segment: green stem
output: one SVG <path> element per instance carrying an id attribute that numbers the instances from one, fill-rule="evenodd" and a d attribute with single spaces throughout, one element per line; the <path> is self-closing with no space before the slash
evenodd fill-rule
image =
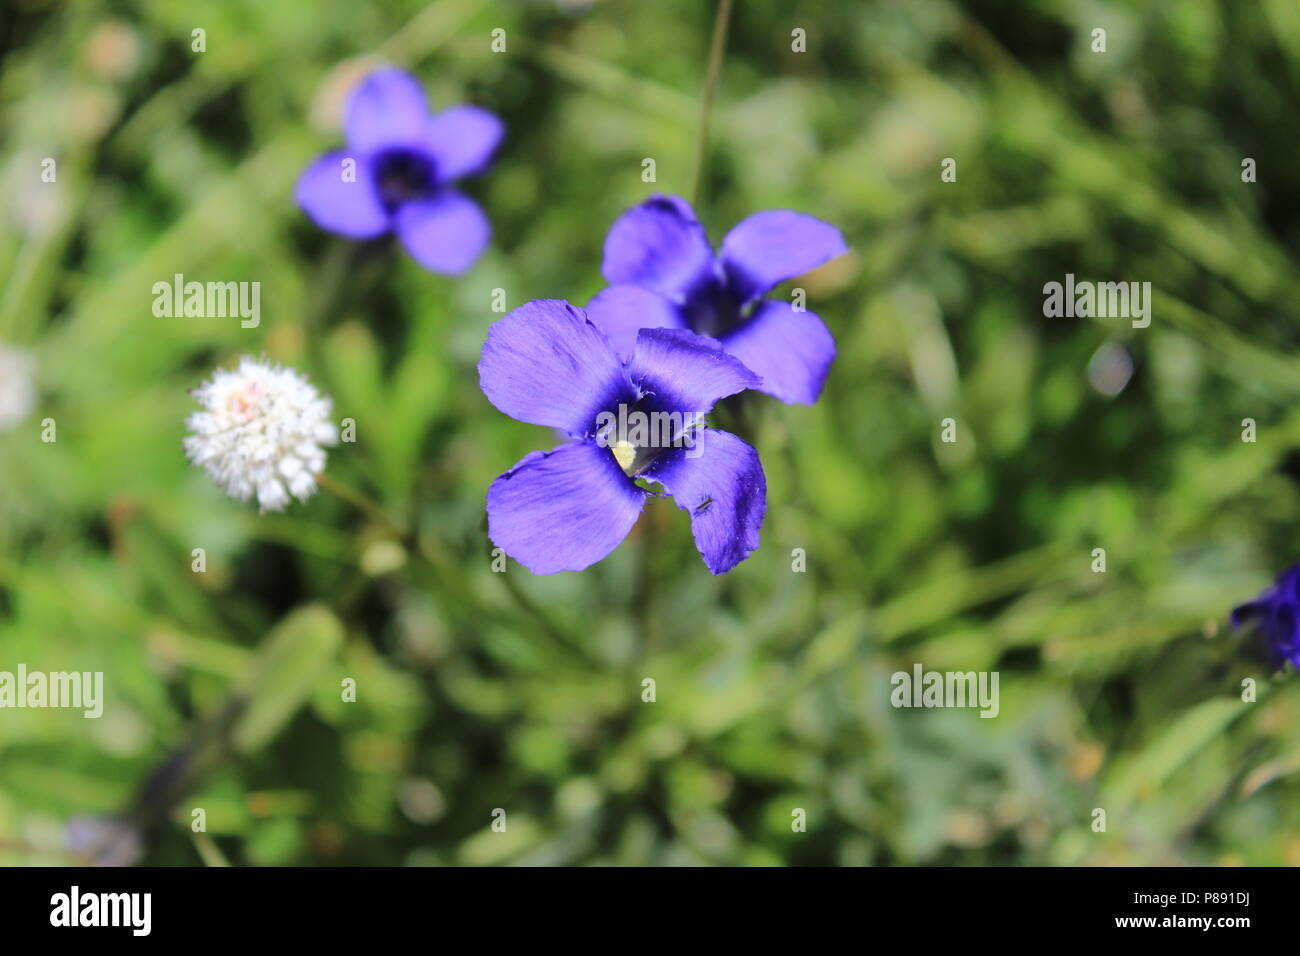
<path id="1" fill-rule="evenodd" d="M 334 391 L 330 364 L 326 361 L 325 346 L 329 331 L 328 323 L 342 308 L 344 281 L 355 274 L 357 262 L 361 253 L 361 246 L 358 242 L 335 239 L 317 269 L 302 318 L 302 329 L 306 350 L 312 366 L 321 381 Z"/>
<path id="2" fill-rule="evenodd" d="M 571 639 L 562 628 L 553 622 L 547 613 L 534 602 L 522 589 L 508 570 L 501 575 L 507 589 L 524 614 L 533 619 L 552 642 L 567 653 L 591 667 L 599 667 L 599 663 L 584 645 Z"/>
<path id="3" fill-rule="evenodd" d="M 698 206 L 702 194 L 704 162 L 707 151 L 708 132 L 713 102 L 720 75 L 726 39 L 733 0 L 720 0 L 715 16 L 704 90 L 701 107 L 691 188 L 692 204 Z"/>
<path id="4" fill-rule="evenodd" d="M 211 837 L 205 832 L 197 832 L 192 834 L 195 848 L 206 867 L 229 868 L 231 864 Z"/>
<path id="5" fill-rule="evenodd" d="M 415 553 L 430 576 L 430 583 L 437 582 L 443 590 L 456 596 L 455 608 L 468 624 L 480 625 L 484 620 L 495 620 L 505 623 L 515 623 L 477 598 L 458 560 L 448 553 L 438 542 L 424 534 L 417 534 Z M 598 668 L 600 663 L 584 646 L 568 637 L 564 629 L 557 624 L 525 594 L 507 569 L 502 575 L 506 589 L 520 610 L 535 622 L 543 633 L 564 652 L 589 667 Z"/>
<path id="6" fill-rule="evenodd" d="M 441 544 L 428 536 L 407 531 L 393 521 L 379 504 L 362 493 L 342 484 L 323 473 L 317 476 L 318 484 L 382 524 L 396 537 L 407 544 L 411 552 L 431 572 L 434 580 L 441 582 L 449 593 L 455 594 L 462 603 L 477 604 L 465 576 L 455 558 L 444 549 Z M 507 572 L 504 576 L 506 588 L 523 613 L 533 620 L 546 635 L 566 652 L 591 667 L 599 664 L 584 646 L 570 639 L 563 629 L 529 598 Z M 473 617 L 489 616 L 484 608 L 477 607 Z"/>
<path id="7" fill-rule="evenodd" d="M 661 521 L 662 509 L 654 507 L 655 502 L 651 499 L 642 518 L 643 525 L 640 544 L 640 564 L 637 585 L 633 593 L 636 627 L 637 645 L 633 659 L 633 665 L 639 668 L 655 642 L 655 622 L 653 610 L 656 600 L 656 561 L 664 536 L 661 531 Z M 639 680 L 642 675 L 634 675 Z"/>
<path id="8" fill-rule="evenodd" d="M 409 533 L 395 522 L 388 514 L 381 505 L 362 493 L 342 484 L 324 473 L 317 475 L 317 484 L 365 513 L 374 520 L 383 525 L 394 535 L 400 539 L 406 539 Z"/>

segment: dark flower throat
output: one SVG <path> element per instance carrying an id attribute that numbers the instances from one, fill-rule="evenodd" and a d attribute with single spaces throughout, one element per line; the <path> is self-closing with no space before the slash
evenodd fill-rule
<path id="1" fill-rule="evenodd" d="M 429 196 L 436 187 L 436 171 L 433 161 L 426 155 L 415 150 L 395 149 L 381 154 L 375 161 L 374 174 L 381 200 L 388 212 L 392 212 L 405 202 Z"/>

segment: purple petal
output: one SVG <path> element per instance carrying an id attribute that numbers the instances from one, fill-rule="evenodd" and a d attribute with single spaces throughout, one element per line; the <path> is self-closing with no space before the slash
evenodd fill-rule
<path id="1" fill-rule="evenodd" d="M 426 129 L 428 114 L 425 96 L 417 81 L 409 74 L 393 68 L 386 68 L 369 73 L 351 94 L 346 109 L 344 123 L 345 133 L 350 149 L 361 152 L 373 152 L 393 146 L 415 147 L 419 145 Z"/>
<path id="2" fill-rule="evenodd" d="M 705 429 L 696 433 L 696 446 L 664 455 L 643 472 L 643 476 L 662 484 L 681 509 L 689 512 L 696 546 L 709 569 L 715 575 L 727 572 L 759 547 L 759 533 L 766 507 L 766 482 L 759 456 L 753 448 L 736 436 L 724 431 Z"/>
<path id="3" fill-rule="evenodd" d="M 576 308 L 561 300 L 534 300 L 510 312 L 490 326 L 478 367 L 483 394 L 501 411 L 520 421 L 557 428 L 577 438 L 593 432 L 597 413 L 635 400 L 635 391 L 608 338 Z"/>
<path id="4" fill-rule="evenodd" d="M 436 161 L 438 179 L 444 182 L 481 172 L 489 163 L 504 133 L 504 124 L 494 113 L 478 107 L 463 105 L 447 109 L 428 119 L 424 142 L 425 148 Z"/>
<path id="5" fill-rule="evenodd" d="M 610 451 L 589 441 L 560 446 L 550 452 L 533 452 L 491 484 L 487 495 L 488 531 L 491 541 L 535 574 L 549 574 L 564 571 L 580 571 L 608 555 L 627 536 L 641 512 L 646 494 L 622 472 Z"/>
<path id="6" fill-rule="evenodd" d="M 838 229 L 813 217 L 790 211 L 777 210 L 757 213 L 737 224 L 723 240 L 721 257 L 733 295 L 742 305 L 762 295 L 782 281 L 798 276 L 847 251 L 847 245 Z"/>
<path id="7" fill-rule="evenodd" d="M 432 197 L 409 201 L 401 205 L 395 217 L 395 227 L 408 251 L 416 261 L 429 270 L 443 274 L 458 275 L 466 271 L 483 251 L 490 237 L 490 224 L 477 204 L 460 194 L 450 190 L 445 190 Z"/>
<path id="8" fill-rule="evenodd" d="M 307 215 L 321 228 L 355 239 L 373 238 L 390 230 L 391 222 L 379 199 L 369 163 L 340 151 L 324 154 L 304 171 L 295 188 L 295 199 Z M 348 167 L 355 175 L 345 179 L 345 160 L 353 160 Z"/>
<path id="9" fill-rule="evenodd" d="M 789 404 L 814 404 L 819 396 L 836 353 L 835 342 L 821 319 L 812 312 L 794 310 L 789 303 L 775 300 L 761 302 L 748 321 L 721 338 L 724 348 L 762 378 L 758 389 Z"/>
<path id="10" fill-rule="evenodd" d="M 677 197 L 656 196 L 627 211 L 612 226 L 605 241 L 603 274 L 610 283 L 638 285 L 659 293 L 680 304 L 711 277 L 714 263 L 713 254 L 704 231 L 687 202 Z"/>
<path id="11" fill-rule="evenodd" d="M 1261 604 L 1258 602 L 1249 602 L 1233 608 L 1230 613 L 1229 619 L 1231 626 L 1235 628 L 1241 626 L 1253 618 L 1260 615 L 1261 611 Z"/>
<path id="12" fill-rule="evenodd" d="M 718 341 L 683 329 L 643 329 L 638 333 L 634 353 L 627 370 L 633 382 L 648 398 L 651 409 L 673 412 L 707 413 L 718 400 L 749 388 L 759 387 L 761 379 L 736 358 L 726 352 Z"/>
<path id="13" fill-rule="evenodd" d="M 586 309 L 589 318 L 609 337 L 620 357 L 625 361 L 631 358 L 636 344 L 637 332 L 645 328 L 685 328 L 685 322 L 678 308 L 661 295 L 635 285 L 611 285 L 591 300 Z"/>

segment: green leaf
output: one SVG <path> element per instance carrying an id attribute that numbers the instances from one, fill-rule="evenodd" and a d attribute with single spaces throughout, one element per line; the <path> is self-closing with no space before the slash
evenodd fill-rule
<path id="1" fill-rule="evenodd" d="M 269 742 L 288 722 L 307 699 L 318 681 L 333 660 L 342 641 L 343 627 L 332 612 L 320 605 L 311 605 L 295 611 L 272 631 L 254 662 L 251 674 L 241 693 L 248 702 L 232 732 L 234 748 L 241 753 L 252 752 Z"/>

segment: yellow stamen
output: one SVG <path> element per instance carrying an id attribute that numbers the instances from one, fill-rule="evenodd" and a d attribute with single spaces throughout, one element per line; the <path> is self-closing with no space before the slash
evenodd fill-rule
<path id="1" fill-rule="evenodd" d="M 630 474 L 629 470 L 635 460 L 636 454 L 635 446 L 625 440 L 620 440 L 610 446 L 612 452 L 616 460 L 620 467 L 625 473 Z"/>

